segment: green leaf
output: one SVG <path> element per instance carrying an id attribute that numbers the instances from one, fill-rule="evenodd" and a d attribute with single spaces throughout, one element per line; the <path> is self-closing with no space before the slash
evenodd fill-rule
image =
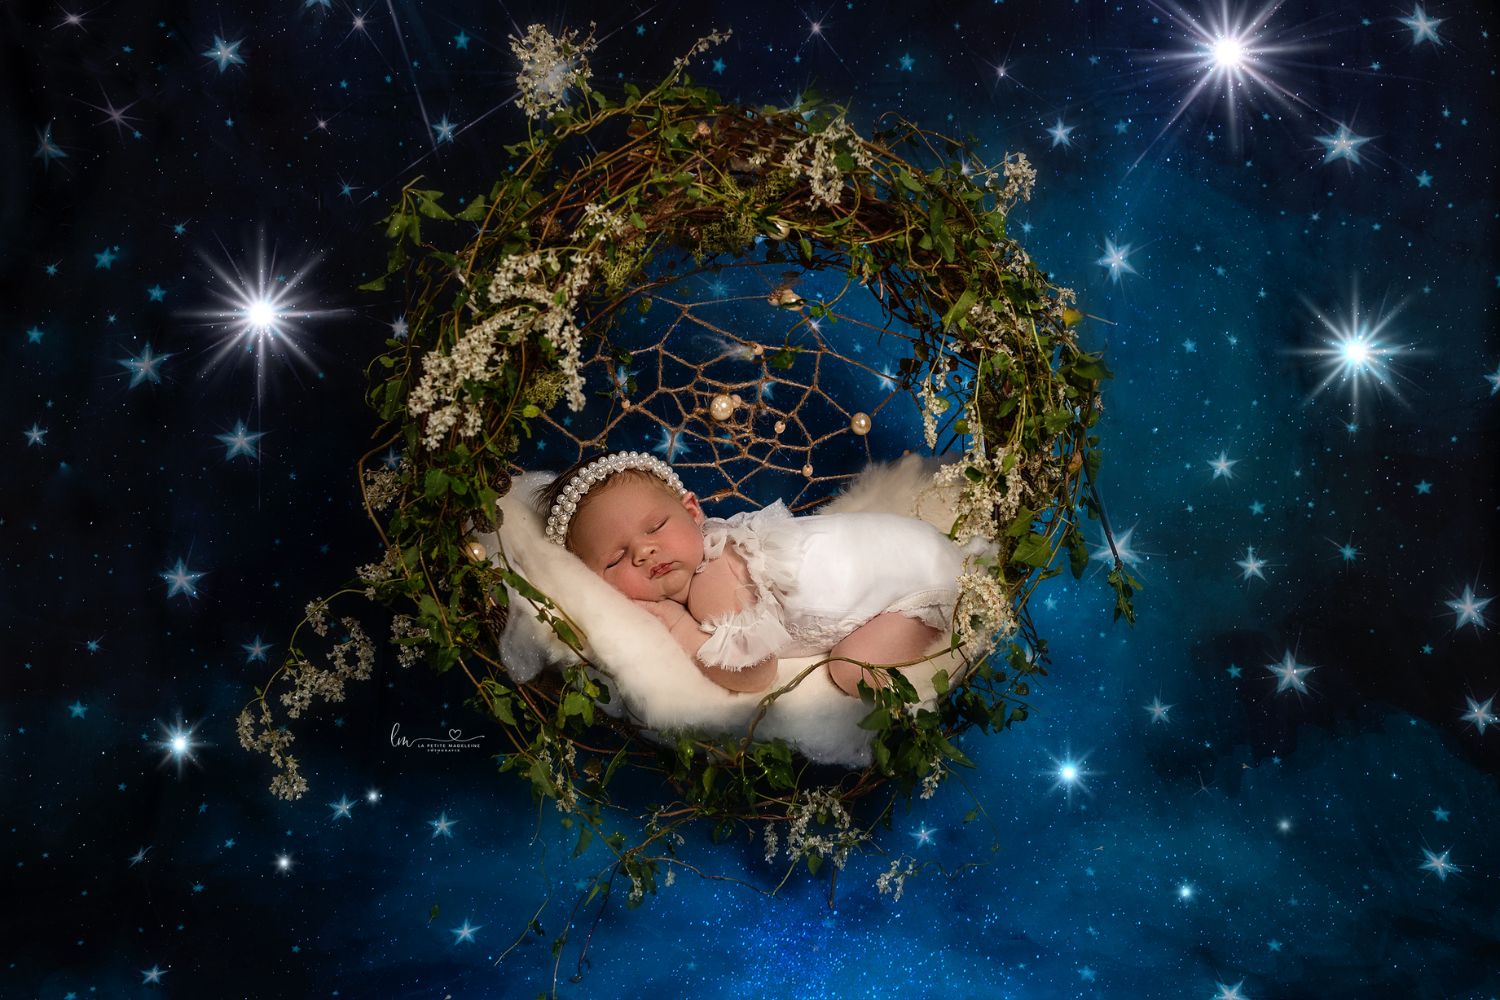
<path id="1" fill-rule="evenodd" d="M 481 194 L 473 200 L 458 214 L 457 218 L 464 221 L 477 222 L 482 221 L 488 210 L 488 205 L 485 196 Z"/>
<path id="2" fill-rule="evenodd" d="M 1034 533 L 1029 533 L 1018 542 L 1010 557 L 1012 561 L 1035 567 L 1043 567 L 1050 561 L 1051 551 L 1048 539 L 1044 536 Z"/>
<path id="3" fill-rule="evenodd" d="M 432 468 L 427 471 L 424 481 L 424 492 L 426 497 L 430 499 L 437 499 L 446 494 L 449 484 L 448 476 L 442 469 Z"/>
<path id="4" fill-rule="evenodd" d="M 977 294 L 973 288 L 966 288 L 960 297 L 942 318 L 942 326 L 946 329 L 951 329 L 952 325 L 957 319 L 965 317 L 977 299 Z"/>
<path id="5" fill-rule="evenodd" d="M 1085 545 L 1082 537 L 1075 527 L 1070 527 L 1066 537 L 1069 555 L 1070 569 L 1075 579 L 1080 579 L 1090 560 L 1090 555 Z"/>
<path id="6" fill-rule="evenodd" d="M 1067 428 L 1073 420 L 1073 415 L 1070 411 L 1063 409 L 1054 409 L 1045 412 L 1043 416 L 1043 426 L 1049 435 L 1057 435 Z"/>
<path id="7" fill-rule="evenodd" d="M 429 924 L 438 917 L 440 910 L 438 903 L 434 902 L 430 907 L 429 918 Z"/>
<path id="8" fill-rule="evenodd" d="M 586 825 L 581 825 L 579 832 L 579 836 L 573 854 L 574 858 L 581 856 L 590 844 L 594 836 L 591 828 Z"/>
<path id="9" fill-rule="evenodd" d="M 859 723 L 860 728 L 873 731 L 882 731 L 890 728 L 890 717 L 889 710 L 883 706 L 874 710 Z"/>
<path id="10" fill-rule="evenodd" d="M 911 192 L 921 194 L 924 189 L 920 182 L 908 171 L 903 169 L 898 175 L 898 180 L 901 185 Z"/>
<path id="11" fill-rule="evenodd" d="M 935 692 L 939 695 L 946 694 L 950 688 L 950 682 L 948 672 L 945 668 L 936 672 L 933 677 L 933 684 Z"/>
<path id="12" fill-rule="evenodd" d="M 964 823 L 971 822 L 978 818 L 979 812 L 977 808 L 969 811 L 964 815 L 963 820 Z"/>

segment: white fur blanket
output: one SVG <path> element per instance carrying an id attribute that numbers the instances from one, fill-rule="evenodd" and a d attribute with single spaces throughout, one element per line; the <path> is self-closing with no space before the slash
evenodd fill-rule
<path id="1" fill-rule="evenodd" d="M 512 568 L 557 603 L 581 629 L 592 676 L 611 690 L 610 702 L 601 708 L 613 715 L 627 717 L 650 735 L 686 730 L 743 736 L 764 695 L 787 684 L 822 657 L 782 659 L 773 688 L 758 694 L 732 692 L 705 678 L 660 622 L 594 575 L 571 553 L 545 539 L 541 518 L 529 503 L 536 489 L 554 479 L 553 473 L 536 472 L 520 476 L 499 503 L 502 513 L 499 540 L 491 532 L 472 536 L 496 553 L 500 542 Z M 777 699 L 754 731 L 757 739 L 783 738 L 811 761 L 855 767 L 869 764 L 871 733 L 857 727 L 869 709 L 834 685 L 822 665 Z M 821 511 L 876 511 L 912 516 L 916 498 L 930 484 L 937 462 L 910 454 L 896 463 L 869 467 Z M 524 683 L 543 671 L 578 659 L 538 617 L 529 601 L 510 589 L 510 616 L 501 644 L 501 659 L 514 680 Z M 956 651 L 903 671 L 926 703 L 936 696 L 930 679 L 941 668 L 956 680 L 965 664 Z M 953 508 L 947 498 L 927 496 L 919 515 L 945 532 L 952 526 Z"/>

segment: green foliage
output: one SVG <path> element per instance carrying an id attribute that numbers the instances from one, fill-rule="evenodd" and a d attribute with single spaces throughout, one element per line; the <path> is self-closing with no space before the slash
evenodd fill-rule
<path id="1" fill-rule="evenodd" d="M 406 457 L 395 477 L 395 508 L 375 523 L 397 556 L 398 571 L 372 590 L 413 620 L 402 650 L 420 651 L 437 672 L 459 667 L 475 684 L 474 706 L 501 725 L 509 749 L 497 755 L 498 768 L 530 784 L 534 800 L 555 802 L 564 825 L 578 827 L 574 856 L 609 853 L 609 868 L 587 894 L 608 899 L 617 878 L 631 883 L 627 906 L 654 892 L 677 827 L 701 821 L 721 840 L 758 824 L 790 822 L 791 806 L 811 788 L 806 764 L 783 741 L 682 732 L 655 744 L 598 710 L 608 696 L 582 663 L 585 639 L 554 600 L 512 569 L 501 551 L 477 559 L 463 544 L 470 529 L 487 528 L 509 487 L 515 449 L 559 405 L 565 386 L 556 347 L 538 334 L 517 334 L 495 378 L 463 387 L 485 416 L 480 435 L 449 434 L 433 449 L 407 408 L 429 354 L 449 352 L 488 305 L 487 287 L 500 262 L 522 253 L 573 248 L 584 203 L 608 210 L 627 228 L 606 242 L 589 306 L 599 330 L 611 321 L 604 304 L 648 312 L 654 299 L 637 288 L 655 252 L 670 246 L 690 251 L 701 264 L 721 254 L 740 255 L 765 235 L 766 259 L 837 268 L 881 293 L 886 311 L 914 332 L 912 356 L 900 362 L 905 387 L 961 366 L 971 378 L 973 404 L 952 415 L 952 431 L 983 442 L 1001 462 L 966 466 L 967 486 L 1003 497 L 1025 460 L 1039 455 L 1051 473 L 997 531 L 1003 552 L 990 569 L 1023 616 L 1026 593 L 1064 548 L 1076 578 L 1090 559 L 1071 512 L 1101 510 L 1089 484 L 1098 471 L 1097 393 L 1110 374 L 1101 357 L 1078 347 L 1071 301 L 1008 235 L 996 172 L 974 173 L 964 146 L 899 119 L 868 141 L 836 130 L 843 112 L 806 93 L 799 109 L 733 107 L 679 74 L 646 91 L 627 83 L 618 101 L 594 91 L 506 150 L 512 161 L 505 175 L 451 212 L 442 193 L 410 183 L 380 225 L 390 245 L 385 272 L 361 287 L 374 291 L 405 285 L 410 331 L 370 364 L 367 400 L 382 422 L 379 451 L 396 444 Z M 836 786 L 851 805 L 880 787 L 908 796 L 940 768 L 975 766 L 957 744 L 965 729 L 1003 730 L 1027 718 L 1031 682 L 1045 674 L 1045 644 L 1028 630 L 957 677 L 935 676 L 936 698 L 923 706 L 907 677 L 894 671 L 883 688 L 862 687 L 873 764 Z M 498 660 L 498 637 L 508 615 L 535 615 L 581 658 L 562 673 L 517 686 Z M 674 797 L 672 820 L 649 823 L 645 839 L 633 845 L 606 826 L 617 806 L 610 782 L 624 766 L 657 772 Z M 813 136 L 827 138 L 842 176 L 836 205 L 816 201 L 805 174 L 778 166 L 792 146 Z M 622 133 L 629 138 L 568 170 L 557 166 L 565 142 Z M 1117 616 L 1133 622 L 1137 581 L 1118 564 L 1109 577 Z M 799 348 L 789 343 L 767 353 L 769 367 L 786 372 L 798 364 Z M 781 306 L 829 323 L 837 319 L 826 305 L 787 299 Z M 809 853 L 805 868 L 817 875 L 824 857 Z"/>

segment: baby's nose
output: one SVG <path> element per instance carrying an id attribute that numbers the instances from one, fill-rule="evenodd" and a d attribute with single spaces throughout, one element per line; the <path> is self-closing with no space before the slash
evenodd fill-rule
<path id="1" fill-rule="evenodd" d="M 654 542 L 641 542 L 636 545 L 634 562 L 639 565 L 651 558 L 655 553 L 657 547 Z"/>

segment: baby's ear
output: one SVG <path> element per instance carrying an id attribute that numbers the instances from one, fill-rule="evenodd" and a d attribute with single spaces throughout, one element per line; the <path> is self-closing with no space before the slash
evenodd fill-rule
<path id="1" fill-rule="evenodd" d="M 695 493 L 690 491 L 685 493 L 681 496 L 681 502 L 684 507 L 692 516 L 695 524 L 701 525 L 706 518 L 698 499 Z"/>

